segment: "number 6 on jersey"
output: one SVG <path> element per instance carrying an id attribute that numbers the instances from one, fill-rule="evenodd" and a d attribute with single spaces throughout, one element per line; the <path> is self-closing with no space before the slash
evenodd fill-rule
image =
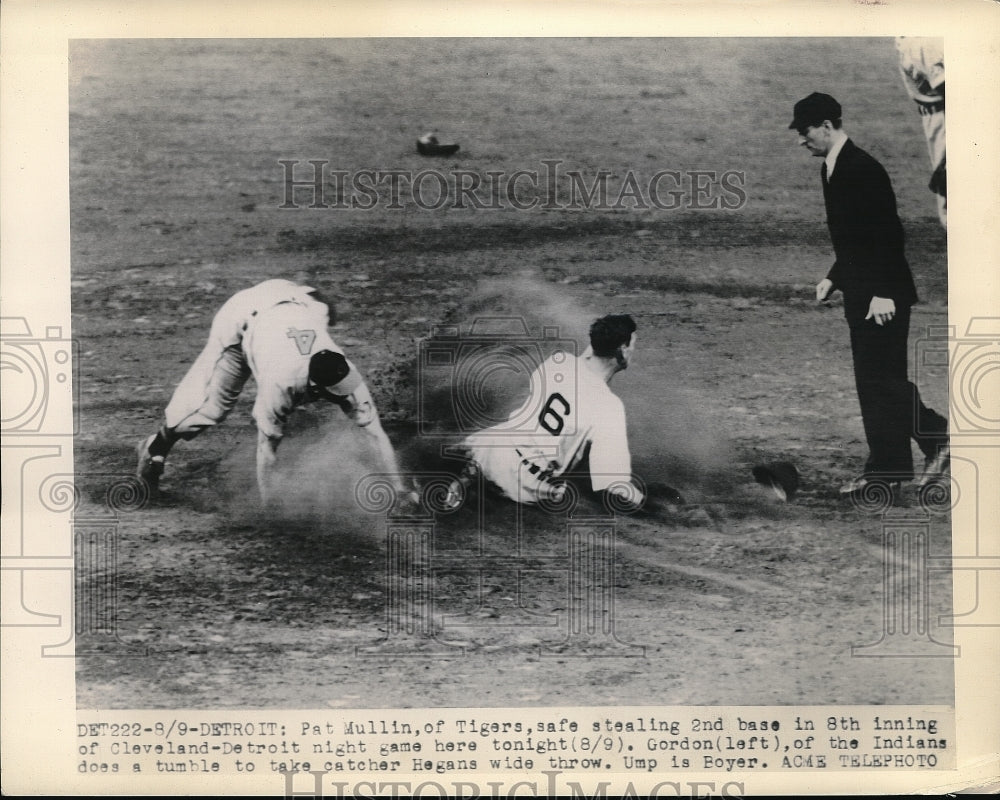
<path id="1" fill-rule="evenodd" d="M 556 392 L 549 396 L 539 415 L 538 420 L 539 424 L 552 435 L 557 436 L 562 432 L 565 422 L 565 416 L 569 414 L 571 410 L 569 403 L 560 393 Z M 562 405 L 562 411 L 557 411 L 553 406 L 554 402 Z"/>

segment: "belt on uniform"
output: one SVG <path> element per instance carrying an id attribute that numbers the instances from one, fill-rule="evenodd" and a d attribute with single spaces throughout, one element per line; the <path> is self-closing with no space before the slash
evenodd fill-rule
<path id="1" fill-rule="evenodd" d="M 945 111 L 945 103 L 942 99 L 941 101 L 925 102 L 916 100 L 918 112 L 921 116 L 926 116 Z"/>
<path id="2" fill-rule="evenodd" d="M 556 485 L 556 481 L 552 479 L 551 469 L 543 470 L 538 464 L 528 461 L 520 450 L 515 448 L 516 454 L 520 457 L 522 465 L 527 466 L 530 474 L 534 476 L 540 481 Z"/>

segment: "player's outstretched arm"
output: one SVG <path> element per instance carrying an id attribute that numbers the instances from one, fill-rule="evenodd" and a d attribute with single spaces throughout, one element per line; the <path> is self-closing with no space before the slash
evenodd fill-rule
<path id="1" fill-rule="evenodd" d="M 367 385 L 363 383 L 353 392 L 344 398 L 344 402 L 340 404 L 345 413 L 371 438 L 380 456 L 384 469 L 392 478 L 395 488 L 402 498 L 409 493 L 401 479 L 395 451 L 384 430 Z"/>
<path id="2" fill-rule="evenodd" d="M 271 500 L 274 494 L 274 468 L 277 460 L 276 451 L 282 439 L 270 437 L 258 430 L 256 465 L 258 488 L 262 502 L 266 504 Z"/>
<path id="3" fill-rule="evenodd" d="M 603 506 L 607 509 L 626 514 L 633 514 L 644 508 L 648 503 L 648 497 L 634 481 L 621 481 L 613 484 L 604 489 L 599 490 L 594 493 Z"/>
<path id="4" fill-rule="evenodd" d="M 663 511 L 673 511 L 675 507 L 684 505 L 685 501 L 679 491 L 662 482 L 649 482 L 644 484 L 645 492 L 634 482 L 627 484 L 617 484 L 597 493 L 605 507 L 627 514 L 656 514 Z"/>
<path id="5" fill-rule="evenodd" d="M 398 462 L 394 449 L 383 428 L 376 412 L 375 419 L 362 429 L 373 439 L 380 454 L 386 472 L 394 477 L 392 479 L 397 491 L 402 497 L 407 491 L 400 477 Z"/>

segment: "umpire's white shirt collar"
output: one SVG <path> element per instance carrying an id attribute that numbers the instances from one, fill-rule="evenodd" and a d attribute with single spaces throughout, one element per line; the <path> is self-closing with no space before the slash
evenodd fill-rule
<path id="1" fill-rule="evenodd" d="M 825 162 L 827 170 L 827 181 L 831 178 L 834 171 L 836 160 L 845 143 L 849 140 L 846 135 L 835 143 L 833 145 L 825 158 Z"/>

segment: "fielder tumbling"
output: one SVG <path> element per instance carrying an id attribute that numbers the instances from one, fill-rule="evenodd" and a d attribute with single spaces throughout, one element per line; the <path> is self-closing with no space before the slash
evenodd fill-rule
<path id="1" fill-rule="evenodd" d="M 293 408 L 307 400 L 322 398 L 335 403 L 373 439 L 387 473 L 395 476 L 398 491 L 405 496 L 392 446 L 382 427 L 370 393 L 361 375 L 328 335 L 329 307 L 317 298 L 315 289 L 277 278 L 236 293 L 220 308 L 213 320 L 207 344 L 176 389 L 166 409 L 164 422 L 158 432 L 139 442 L 137 475 L 156 490 L 169 449 L 180 439 L 190 440 L 208 427 L 221 423 L 232 409 L 247 379 L 253 374 L 258 388 L 252 414 L 257 427 L 257 480 L 262 500 L 268 503 L 273 493 L 273 470 L 285 423 Z"/>
<path id="2" fill-rule="evenodd" d="M 445 506 L 458 508 L 478 471 L 508 498 L 526 504 L 562 501 L 566 491 L 565 476 L 588 457 L 592 491 L 612 494 L 617 508 L 638 509 L 647 502 L 643 492 L 633 481 L 623 402 L 607 386 L 612 377 L 629 366 L 635 344 L 635 323 L 629 315 L 609 315 L 595 321 L 590 330 L 590 347 L 579 357 L 561 351 L 549 357 L 532 373 L 530 394 L 526 401 L 504 422 L 467 437 L 462 446 L 469 461 L 458 478 L 450 485 Z"/>

